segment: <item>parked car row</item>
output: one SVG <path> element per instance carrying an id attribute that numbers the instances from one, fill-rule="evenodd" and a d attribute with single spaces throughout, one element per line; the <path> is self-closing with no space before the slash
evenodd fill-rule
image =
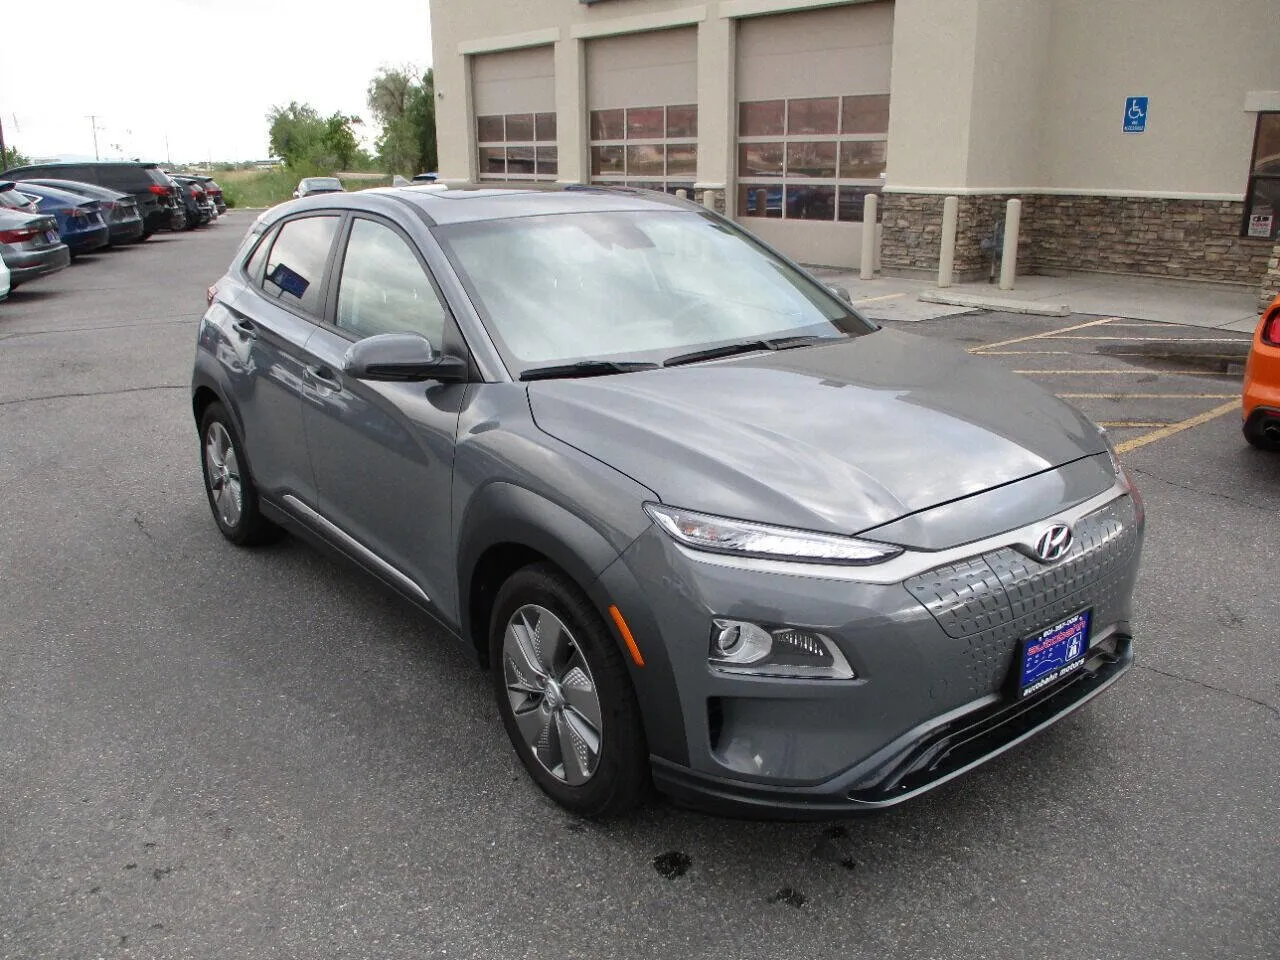
<path id="1" fill-rule="evenodd" d="M 0 275 L 0 300 L 10 288 L 67 266 L 73 257 L 110 246 L 144 241 L 157 231 L 193 229 L 211 223 L 227 210 L 221 189 L 212 177 L 167 173 L 156 164 L 133 161 L 34 164 L 0 172 L 0 256 L 6 269 Z"/>

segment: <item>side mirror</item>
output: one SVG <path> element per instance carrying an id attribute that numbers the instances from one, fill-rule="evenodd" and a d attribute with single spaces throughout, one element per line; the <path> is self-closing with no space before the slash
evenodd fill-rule
<path id="1" fill-rule="evenodd" d="M 847 287 L 839 284 L 826 284 L 828 290 L 839 298 L 847 303 L 852 304 L 852 299 L 851 294 Z"/>
<path id="2" fill-rule="evenodd" d="M 400 333 L 390 333 L 371 336 L 355 343 L 347 351 L 344 358 L 343 370 L 347 375 L 359 380 L 386 382 L 418 382 L 432 380 L 447 382 L 463 382 L 467 376 L 467 364 L 462 358 L 441 355 L 434 348 L 428 339 L 418 334 Z"/>

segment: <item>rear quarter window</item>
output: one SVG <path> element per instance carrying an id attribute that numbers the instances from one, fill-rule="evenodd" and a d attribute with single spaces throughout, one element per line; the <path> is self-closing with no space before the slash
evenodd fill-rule
<path id="1" fill-rule="evenodd" d="M 267 257 L 261 287 L 267 297 L 302 310 L 314 316 L 320 313 L 323 274 L 340 219 L 336 214 L 303 217 L 285 222 L 279 229 Z"/>

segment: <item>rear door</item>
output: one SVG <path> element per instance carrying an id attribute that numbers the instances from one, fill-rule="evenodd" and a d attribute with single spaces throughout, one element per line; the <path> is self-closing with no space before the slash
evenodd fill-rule
<path id="1" fill-rule="evenodd" d="M 329 319 L 308 341 L 304 413 L 321 514 L 392 569 L 383 574 L 452 618 L 457 607 L 450 510 L 455 437 L 466 384 L 363 382 L 342 374 L 344 354 L 354 341 L 381 333 L 408 332 L 425 335 L 438 350 L 463 356 L 466 352 L 430 273 L 409 235 L 390 221 L 368 215 L 353 215 L 336 261 Z"/>
<path id="2" fill-rule="evenodd" d="M 239 410 L 244 443 L 255 480 L 261 489 L 278 499 L 289 494 L 309 504 L 315 501 L 315 487 L 308 456 L 301 400 L 307 369 L 306 345 L 325 306 L 325 277 L 343 215 L 330 211 L 289 219 L 264 236 L 245 267 L 246 283 L 227 299 L 230 349 L 223 365 L 230 364 L 234 400 Z"/>

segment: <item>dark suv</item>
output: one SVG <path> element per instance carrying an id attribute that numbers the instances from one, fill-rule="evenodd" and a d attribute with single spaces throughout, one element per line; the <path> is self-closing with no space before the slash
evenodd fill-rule
<path id="1" fill-rule="evenodd" d="M 32 180 L 53 178 L 98 185 L 131 194 L 136 198 L 144 223 L 143 239 L 160 229 L 180 229 L 183 224 L 182 208 L 177 186 L 167 177 L 157 164 L 132 161 L 95 162 L 38 164 L 11 169 L 0 175 L 0 179 L 17 180 Z"/>

